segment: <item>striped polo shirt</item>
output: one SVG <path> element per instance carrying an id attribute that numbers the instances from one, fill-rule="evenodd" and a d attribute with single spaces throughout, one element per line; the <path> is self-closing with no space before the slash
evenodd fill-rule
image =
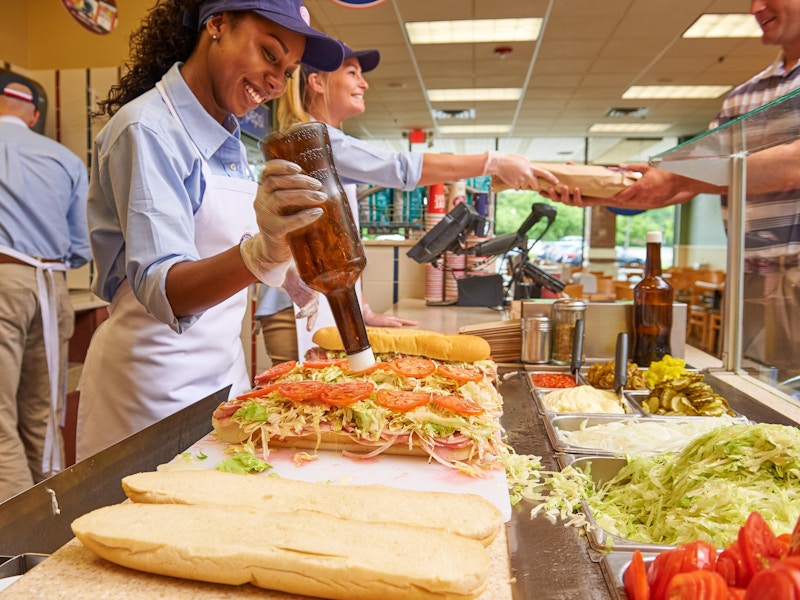
<path id="1" fill-rule="evenodd" d="M 748 194 L 745 212 L 745 248 L 747 257 L 773 257 L 800 252 L 800 190 L 790 190 L 778 193 L 762 194 Z M 760 73 L 731 91 L 724 101 L 720 113 L 710 125 L 711 129 L 724 124 L 746 113 L 797 89 L 800 85 L 800 61 L 787 71 L 784 67 L 782 53 L 773 63 Z M 722 215 L 727 227 L 727 196 L 722 196 Z M 797 129 L 800 137 L 800 115 L 796 115 L 790 126 Z M 786 123 L 782 123 L 778 129 L 783 134 L 786 130 Z"/>

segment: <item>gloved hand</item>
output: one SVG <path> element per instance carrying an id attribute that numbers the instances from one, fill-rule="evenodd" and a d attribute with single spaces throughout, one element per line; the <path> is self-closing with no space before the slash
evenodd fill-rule
<path id="1" fill-rule="evenodd" d="M 319 293 L 309 287 L 301 280 L 295 266 L 290 266 L 286 274 L 286 278 L 282 287 L 288 294 L 292 300 L 300 309 L 295 316 L 296 319 L 307 318 L 306 327 L 307 331 L 311 331 L 316 321 L 319 304 Z"/>
<path id="2" fill-rule="evenodd" d="M 319 217 L 323 211 L 319 205 L 326 199 L 325 194 L 319 191 L 321 184 L 315 179 L 302 174 L 299 166 L 288 161 L 277 159 L 266 162 L 254 204 L 259 232 L 241 242 L 240 250 L 244 263 L 254 276 L 262 282 L 273 287 L 280 287 L 284 281 L 291 257 L 287 236 L 290 232 L 308 225 Z"/>
<path id="3" fill-rule="evenodd" d="M 489 151 L 484 168 L 484 174 L 496 176 L 503 182 L 514 189 L 523 189 L 538 190 L 539 184 L 536 176 L 543 177 L 553 184 L 557 184 L 560 180 L 547 170 L 534 166 L 529 159 L 520 155 Z"/>

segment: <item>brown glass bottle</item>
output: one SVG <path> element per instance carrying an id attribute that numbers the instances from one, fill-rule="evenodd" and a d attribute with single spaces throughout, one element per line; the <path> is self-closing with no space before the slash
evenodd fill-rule
<path id="1" fill-rule="evenodd" d="M 318 122 L 297 124 L 284 133 L 273 133 L 262 140 L 261 147 L 265 159 L 281 158 L 299 164 L 304 173 L 320 181 L 327 198 L 322 206 L 323 214 L 309 226 L 293 231 L 288 237 L 290 246 L 300 277 L 307 285 L 327 298 L 352 369 L 361 370 L 375 363 L 354 286 L 366 265 L 366 256 L 344 191 L 337 175 L 326 125 Z"/>
<path id="2" fill-rule="evenodd" d="M 665 354 L 671 354 L 670 340 L 671 336 L 673 307 L 673 289 L 669 282 L 662 276 L 661 259 L 661 232 L 648 232 L 646 239 L 646 266 L 643 279 L 634 287 L 634 361 L 643 369 L 647 369 L 651 362 L 661 360 Z"/>

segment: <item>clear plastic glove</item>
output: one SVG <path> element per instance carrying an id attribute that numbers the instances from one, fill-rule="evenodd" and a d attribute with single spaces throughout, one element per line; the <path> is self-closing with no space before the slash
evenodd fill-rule
<path id="1" fill-rule="evenodd" d="M 307 318 L 306 327 L 307 331 L 311 331 L 316 321 L 319 304 L 319 293 L 309 287 L 301 280 L 295 267 L 291 266 L 287 271 L 286 278 L 283 284 L 283 288 L 288 294 L 292 300 L 300 309 L 295 316 L 296 319 Z"/>
<path id="2" fill-rule="evenodd" d="M 241 242 L 240 250 L 244 263 L 254 276 L 262 282 L 273 287 L 281 287 L 292 257 L 286 234 L 306 226 L 318 218 L 323 212 L 319 205 L 327 198 L 319 191 L 321 184 L 315 179 L 302 174 L 299 166 L 288 161 L 276 159 L 266 162 L 254 204 L 259 232 Z"/>
<path id="3" fill-rule="evenodd" d="M 483 173 L 495 176 L 507 185 L 513 188 L 522 190 L 526 189 L 535 190 L 539 189 L 538 177 L 542 177 L 554 184 L 558 184 L 558 178 L 550 172 L 534 165 L 529 159 L 520 155 L 489 151 Z"/>
<path id="4" fill-rule="evenodd" d="M 415 326 L 419 325 L 419 323 L 415 321 L 401 318 L 396 316 L 376 313 L 371 309 L 367 303 L 363 303 L 362 311 L 366 325 L 376 327 L 392 327 Z"/>

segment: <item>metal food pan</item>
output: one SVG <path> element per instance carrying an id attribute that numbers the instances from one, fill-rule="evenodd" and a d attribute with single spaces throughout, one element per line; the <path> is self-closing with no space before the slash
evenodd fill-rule
<path id="1" fill-rule="evenodd" d="M 603 556 L 600 562 L 602 571 L 613 600 L 627 600 L 627 596 L 624 589 L 624 582 L 623 577 L 626 570 L 632 559 L 632 554 L 629 552 L 611 552 Z M 642 555 L 644 559 L 647 568 L 659 553 L 655 552 L 644 552 Z"/>
<path id="2" fill-rule="evenodd" d="M 589 525 L 587 536 L 591 546 L 596 550 L 606 552 L 610 549 L 616 551 L 631 552 L 637 549 L 643 552 L 658 552 L 674 547 L 667 545 L 646 543 L 627 539 L 613 534 L 599 527 L 596 522 L 587 504 L 583 502 L 583 509 Z M 598 487 L 615 476 L 627 463 L 625 458 L 597 455 L 579 456 L 563 454 L 556 457 L 562 468 L 569 466 L 585 471 L 591 465 L 591 478 Z"/>
<path id="3" fill-rule="evenodd" d="M 641 416 L 641 411 L 639 407 L 631 403 L 627 397 L 623 396 L 622 402 L 627 411 L 625 414 L 601 413 L 586 413 L 564 412 L 551 411 L 545 405 L 543 399 L 544 395 L 552 391 L 556 391 L 556 388 L 535 388 L 532 393 L 535 403 L 540 414 L 544 416 L 548 419 L 555 415 L 569 415 L 589 417 L 590 416 L 610 416 L 614 417 L 635 416 Z M 580 385 L 589 385 L 583 383 Z"/>
<path id="4" fill-rule="evenodd" d="M 640 419 L 641 415 L 637 413 L 632 413 L 624 415 L 586 415 L 574 413 L 549 413 L 545 421 L 545 428 L 552 445 L 556 451 L 571 454 L 587 454 L 613 456 L 626 451 L 623 450 L 617 453 L 609 450 L 572 445 L 563 439 L 558 431 L 575 431 L 584 426 L 592 426 Z M 652 450 L 653 454 L 660 450 Z"/>
<path id="5" fill-rule="evenodd" d="M 642 405 L 643 401 L 650 393 L 646 391 L 625 391 L 624 394 L 629 404 L 631 405 L 644 416 L 648 418 L 658 418 L 673 419 L 677 418 L 684 419 L 716 419 L 716 416 L 696 416 L 680 414 L 669 415 L 665 414 L 655 414 L 645 411 Z M 746 416 L 730 408 L 733 413 L 733 419 L 746 423 L 750 422 Z"/>
<path id="6" fill-rule="evenodd" d="M 27 554 L 23 554 L 12 557 L 4 556 L 0 557 L 0 590 L 3 590 L 11 585 L 18 579 L 49 556 L 46 554 L 38 554 L 31 553 Z"/>
<path id="7" fill-rule="evenodd" d="M 560 374 L 571 375 L 568 366 L 558 365 L 534 365 L 532 369 L 530 365 L 526 367 L 526 378 L 532 392 L 538 389 L 550 389 L 552 388 L 540 387 L 534 382 L 535 376 L 541 374 Z M 586 383 L 579 372 L 575 382 L 579 385 L 582 385 Z"/>

